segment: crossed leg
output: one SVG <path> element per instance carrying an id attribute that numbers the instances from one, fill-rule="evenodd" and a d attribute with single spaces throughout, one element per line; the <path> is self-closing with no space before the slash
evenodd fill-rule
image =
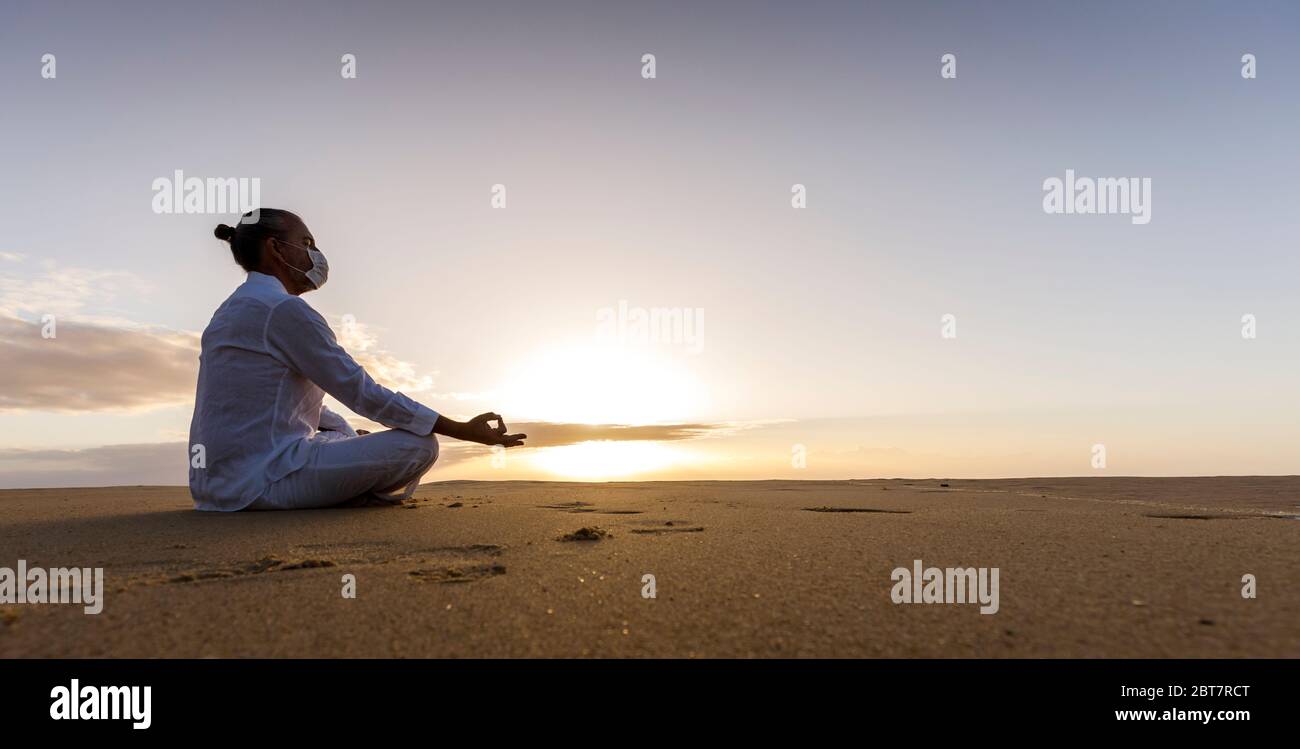
<path id="1" fill-rule="evenodd" d="M 278 509 L 308 509 L 342 505 L 395 504 L 412 496 L 421 477 L 432 467 L 438 456 L 438 444 L 435 435 L 421 436 L 401 430 L 387 430 L 356 437 L 314 441 L 311 456 L 304 466 L 272 483 L 249 508 L 255 510 Z"/>

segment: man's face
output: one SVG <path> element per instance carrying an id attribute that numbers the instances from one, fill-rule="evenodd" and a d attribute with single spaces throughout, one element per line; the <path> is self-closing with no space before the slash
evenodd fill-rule
<path id="1" fill-rule="evenodd" d="M 302 221 L 294 216 L 286 219 L 287 227 L 283 234 L 271 242 L 280 260 L 293 269 L 289 272 L 300 292 L 313 289 L 312 284 L 302 275 L 314 266 L 306 248 L 315 248 L 314 237 Z"/>

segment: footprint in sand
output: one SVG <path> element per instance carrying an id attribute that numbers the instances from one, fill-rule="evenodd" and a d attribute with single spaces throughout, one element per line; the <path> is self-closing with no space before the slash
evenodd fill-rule
<path id="1" fill-rule="evenodd" d="M 587 513 L 596 511 L 590 503 L 578 501 L 553 504 L 549 505 L 539 505 L 538 507 L 544 509 L 550 509 L 574 513 Z"/>
<path id="2" fill-rule="evenodd" d="M 862 508 L 821 506 L 819 507 L 812 507 L 802 508 L 803 510 L 812 512 L 833 513 L 874 513 L 897 514 L 910 514 L 912 511 L 900 510 L 893 510 L 873 508 Z"/>
<path id="3" fill-rule="evenodd" d="M 313 558 L 286 561 L 274 556 L 267 556 L 256 561 L 232 568 L 216 568 L 183 573 L 165 581 L 171 583 L 190 583 L 204 580 L 232 578 L 271 572 L 330 567 L 336 566 L 335 562 L 327 559 Z"/>
<path id="4" fill-rule="evenodd" d="M 674 533 L 696 533 L 706 530 L 703 526 L 695 525 L 686 520 L 675 519 L 666 521 L 652 520 L 646 520 L 634 521 L 638 524 L 647 527 L 631 529 L 631 533 L 642 535 L 658 535 Z"/>
<path id="5" fill-rule="evenodd" d="M 1225 515 L 1193 514 L 1145 514 L 1144 516 L 1149 518 L 1160 519 L 1197 520 L 1237 520 L 1248 519 L 1254 516 L 1244 515 L 1237 516 Z"/>
<path id="6" fill-rule="evenodd" d="M 505 546 L 494 544 L 475 544 L 397 551 L 388 542 L 337 543 L 294 546 L 291 551 L 304 555 L 286 559 L 272 555 L 241 565 L 192 570 L 166 578 L 146 578 L 133 581 L 149 585 L 163 583 L 194 583 L 212 580 L 232 579 L 267 573 L 320 568 L 378 566 L 394 563 L 418 566 L 410 574 L 421 579 L 445 578 L 449 581 L 468 581 L 504 572 L 504 565 L 481 562 L 486 557 L 498 557 L 506 550 Z M 329 553 L 330 558 L 312 555 L 323 551 Z"/>
<path id="7" fill-rule="evenodd" d="M 461 546 L 436 547 L 401 556 L 403 561 L 416 563 L 420 566 L 407 572 L 408 576 L 420 582 L 443 583 L 467 583 L 505 574 L 507 569 L 503 564 L 493 561 L 480 561 L 484 557 L 499 557 L 507 547 L 495 544 L 470 544 Z"/>
<path id="8" fill-rule="evenodd" d="M 642 535 L 657 535 L 675 533 L 693 533 L 702 532 L 706 529 L 702 526 L 683 526 L 673 525 L 660 527 L 631 529 L 631 533 Z"/>
<path id="9" fill-rule="evenodd" d="M 572 502 L 537 506 L 543 509 L 550 509 L 572 513 L 592 513 L 608 515 L 632 515 L 643 514 L 643 511 L 631 509 L 605 510 L 598 510 L 590 503 L 578 501 Z"/>
<path id="10" fill-rule="evenodd" d="M 453 554 L 482 554 L 494 556 L 499 556 L 506 548 L 505 546 L 493 544 L 471 544 L 460 546 L 435 547 L 426 551 L 426 554 L 440 555 Z M 408 556 L 416 556 L 418 553 Z"/>
<path id="11" fill-rule="evenodd" d="M 416 569 L 408 572 L 409 576 L 421 582 L 441 583 L 445 584 L 468 583 L 487 578 L 505 574 L 507 567 L 498 563 L 457 565 Z"/>

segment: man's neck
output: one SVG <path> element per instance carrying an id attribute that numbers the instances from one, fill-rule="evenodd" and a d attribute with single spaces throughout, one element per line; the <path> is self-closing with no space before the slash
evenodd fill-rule
<path id="1" fill-rule="evenodd" d="M 292 276 L 289 270 L 281 266 L 282 267 L 261 267 L 256 272 L 276 278 L 284 288 L 287 293 L 294 296 L 300 296 L 306 289 L 302 288 Z"/>

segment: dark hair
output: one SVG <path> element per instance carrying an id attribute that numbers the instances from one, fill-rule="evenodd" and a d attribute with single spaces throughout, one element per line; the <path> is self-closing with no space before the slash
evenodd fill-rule
<path id="1" fill-rule="evenodd" d="M 261 246 L 265 238 L 282 236 L 288 225 L 287 219 L 291 217 L 297 220 L 296 214 L 286 210 L 267 208 L 262 208 L 257 211 L 257 221 L 252 221 L 253 211 L 243 214 L 240 223 L 233 227 L 225 224 L 219 224 L 214 231 L 214 236 L 218 239 L 229 243 L 235 260 L 245 271 L 255 271 L 261 264 Z"/>

